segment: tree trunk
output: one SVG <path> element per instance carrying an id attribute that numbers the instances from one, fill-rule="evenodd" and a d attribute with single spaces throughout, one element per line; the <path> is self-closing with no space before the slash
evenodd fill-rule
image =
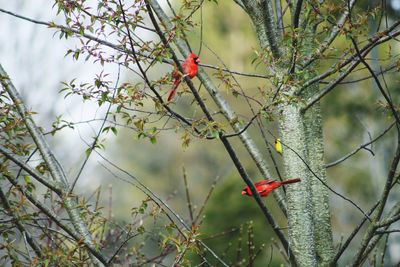
<path id="1" fill-rule="evenodd" d="M 318 263 L 319 266 L 328 266 L 334 254 L 330 210 L 328 189 L 314 175 L 318 176 L 322 181 L 326 183 L 326 169 L 324 165 L 324 153 L 322 121 L 321 109 L 319 103 L 317 103 L 304 114 L 303 119 L 307 150 L 307 161 L 310 168 L 309 174 L 311 186 L 311 197 L 313 212 L 314 234 L 315 244 Z"/>
<path id="2" fill-rule="evenodd" d="M 296 103 L 281 105 L 280 132 L 280 136 L 284 144 L 283 155 L 286 179 L 296 178 L 300 178 L 301 182 L 286 187 L 287 201 L 289 243 L 299 266 L 310 267 L 317 266 L 316 252 L 315 248 L 314 227 L 312 212 L 311 180 L 307 169 L 301 158 L 305 158 L 307 154 L 306 145 L 306 138 L 304 129 L 303 119 L 300 110 L 300 105 Z"/>

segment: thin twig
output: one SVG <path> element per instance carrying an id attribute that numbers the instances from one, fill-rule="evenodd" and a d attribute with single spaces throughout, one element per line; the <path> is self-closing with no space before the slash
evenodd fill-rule
<path id="1" fill-rule="evenodd" d="M 330 35 L 325 39 L 324 40 L 318 48 L 316 52 L 311 54 L 316 55 L 303 64 L 302 68 L 305 68 L 319 58 L 319 56 L 323 54 L 326 50 L 332 43 L 335 40 L 347 19 L 352 9 L 356 2 L 356 0 L 351 0 L 349 5 L 348 3 L 346 9 L 332 29 L 332 30 L 329 31 Z"/>
<path id="2" fill-rule="evenodd" d="M 118 51 L 126 53 L 133 53 L 125 48 L 94 36 L 86 33 L 83 33 L 78 30 L 70 28 L 66 26 L 56 24 L 52 22 L 46 22 L 33 19 L 23 16 L 17 14 L 4 9 L 0 8 L 0 12 L 31 22 L 35 24 L 41 25 L 53 28 L 57 28 L 63 31 L 68 32 L 72 32 L 87 39 L 91 40 L 103 45 L 111 48 Z M 255 74 L 251 73 L 247 73 L 231 70 L 227 68 L 221 68 L 221 67 L 203 63 L 199 63 L 199 66 L 220 71 L 227 72 L 241 76 L 248 77 L 267 79 L 274 77 L 273 75 Z M 162 59 L 161 62 L 168 64 L 173 65 L 173 61 L 168 59 Z M 137 53 L 141 56 L 151 59 L 155 59 L 155 57 L 143 54 Z M 185 61 L 182 58 L 181 62 Z"/>
<path id="3" fill-rule="evenodd" d="M 53 222 L 59 227 L 63 230 L 75 240 L 75 242 L 81 242 L 88 251 L 98 260 L 105 265 L 107 264 L 107 261 L 101 252 L 95 247 L 94 247 L 92 243 L 87 240 L 82 238 L 79 232 L 76 232 L 67 225 L 63 223 L 61 219 L 52 211 L 40 202 L 33 194 L 26 190 L 23 190 L 19 184 L 14 179 L 10 177 L 6 177 L 10 183 L 18 189 L 24 197 L 25 197 L 42 212 Z"/>
<path id="4" fill-rule="evenodd" d="M 394 122 L 380 134 L 376 137 L 370 141 L 361 145 L 348 154 L 344 156 L 333 162 L 326 164 L 325 167 L 328 168 L 332 167 L 337 165 L 354 155 L 358 152 L 371 144 L 372 144 L 382 137 L 388 132 L 392 129 L 391 128 L 395 125 L 395 122 Z"/>
<path id="5" fill-rule="evenodd" d="M 316 174 L 311 168 L 303 157 L 296 151 L 289 146 L 282 142 L 281 142 L 283 146 L 284 146 L 290 150 L 297 155 L 298 158 L 305 164 L 306 168 L 310 171 L 312 175 L 316 178 L 329 190 L 336 195 L 350 203 L 355 207 L 370 221 L 372 221 L 370 217 L 352 200 L 349 198 L 341 194 L 336 191 L 331 187 Z"/>
<path id="6" fill-rule="evenodd" d="M 28 243 L 38 257 L 41 258 L 42 256 L 42 250 L 40 246 L 36 241 L 27 231 L 22 223 L 22 220 L 20 216 L 14 212 L 14 209 L 12 209 L 10 204 L 8 200 L 1 187 L 0 188 L 0 197 L 1 203 L 8 214 L 9 216 L 13 218 L 13 221 L 17 228 L 21 233 L 23 235 L 24 241 Z M 30 254 L 29 249 L 28 247 L 27 250 L 28 254 Z"/>
<path id="7" fill-rule="evenodd" d="M 91 151 L 92 151 L 96 148 L 98 141 L 99 138 L 103 130 L 108 117 L 112 105 L 112 101 L 110 101 L 101 125 L 96 136 L 95 137 L 93 142 L 89 149 L 90 150 L 86 150 L 86 156 L 74 180 L 73 181 L 69 190 L 70 195 L 73 191 L 75 186 L 79 178 L 83 171 L 83 170 L 91 155 Z M 112 98 L 114 98 L 116 94 L 119 82 L 120 76 L 120 65 L 118 65 L 118 72 L 116 81 Z"/>
<path id="8" fill-rule="evenodd" d="M 187 181 L 187 174 L 185 168 L 186 167 L 182 167 L 183 177 L 185 189 L 186 196 L 188 209 L 189 210 L 189 214 L 192 225 L 194 222 L 193 212 L 192 205 L 190 197 L 189 189 Z"/>
<path id="9" fill-rule="evenodd" d="M 39 182 L 56 193 L 60 195 L 61 195 L 61 191 L 60 186 L 59 184 L 43 176 L 37 171 L 31 167 L 22 159 L 19 156 L 15 155 L 10 151 L 6 148 L 1 145 L 0 146 L 0 153 L 13 162 Z"/>
<path id="10" fill-rule="evenodd" d="M 217 181 L 218 183 L 219 177 L 217 176 L 213 182 L 202 205 L 197 215 L 194 220 L 195 225 L 198 221 L 204 210 L 207 203 L 210 198 L 212 193 L 215 188 Z"/>
<path id="11" fill-rule="evenodd" d="M 170 217 L 170 213 L 186 230 L 191 231 L 191 227 L 188 226 L 178 213 L 173 210 L 170 206 L 155 193 L 143 183 L 135 176 L 127 171 L 121 168 L 108 159 L 103 155 L 96 150 L 94 151 L 107 163 L 117 170 L 121 172 L 137 183 L 136 184 L 117 175 L 104 165 L 100 163 L 102 167 L 109 171 L 113 176 L 125 182 L 134 186 L 151 198 L 157 205 L 165 211 L 166 216 Z M 206 250 L 217 260 L 222 264 L 227 267 L 228 265 L 211 249 L 203 242 L 199 241 L 202 247 Z M 176 221 L 171 219 L 172 223 Z M 183 237 L 185 235 L 182 233 Z"/>
<path id="12" fill-rule="evenodd" d="M 366 62 L 361 53 L 356 42 L 352 36 L 348 36 L 352 42 L 355 49 L 360 60 L 368 70 L 373 77 L 374 80 L 383 97 L 384 97 L 388 104 L 392 112 L 392 113 L 396 120 L 398 130 L 400 131 L 399 127 L 400 121 L 400 119 L 397 111 L 393 104 L 393 103 L 389 96 L 384 89 L 381 84 L 378 77 L 376 75 L 372 69 L 367 62 Z"/>

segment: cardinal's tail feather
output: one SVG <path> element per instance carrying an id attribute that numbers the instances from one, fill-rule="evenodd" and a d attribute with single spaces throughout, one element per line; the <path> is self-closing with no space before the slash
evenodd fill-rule
<path id="1" fill-rule="evenodd" d="M 176 91 L 176 87 L 172 89 L 169 94 L 168 97 L 167 101 L 169 102 L 173 99 L 175 95 L 177 90 Z"/>
<path id="2" fill-rule="evenodd" d="M 167 101 L 169 102 L 173 99 L 176 94 L 177 89 L 180 83 L 181 83 L 181 79 L 179 77 L 177 80 L 176 78 L 173 84 L 173 86 L 168 96 L 168 97 Z"/>
<path id="3" fill-rule="evenodd" d="M 294 178 L 296 179 L 291 179 L 280 182 L 284 185 L 287 184 L 296 183 L 302 181 L 298 178 Z"/>

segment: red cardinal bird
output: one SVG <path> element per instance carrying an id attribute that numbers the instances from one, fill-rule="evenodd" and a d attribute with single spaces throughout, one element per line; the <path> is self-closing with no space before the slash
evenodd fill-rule
<path id="1" fill-rule="evenodd" d="M 198 71 L 198 63 L 200 62 L 200 58 L 196 55 L 192 52 L 182 65 L 185 73 L 183 76 L 176 68 L 172 74 L 173 80 L 174 78 L 174 83 L 172 89 L 169 94 L 168 98 L 168 102 L 172 100 L 174 97 L 176 93 L 177 88 L 181 82 L 182 78 L 185 76 L 187 76 L 191 78 L 191 79 L 195 77 L 197 75 Z"/>
<path id="2" fill-rule="evenodd" d="M 291 179 L 283 181 L 282 182 L 270 179 L 259 181 L 254 184 L 257 190 L 261 197 L 266 197 L 274 190 L 278 188 L 283 185 L 300 182 L 301 180 L 298 178 L 294 179 Z M 253 194 L 248 186 L 242 190 L 242 195 L 254 196 L 253 195 Z"/>

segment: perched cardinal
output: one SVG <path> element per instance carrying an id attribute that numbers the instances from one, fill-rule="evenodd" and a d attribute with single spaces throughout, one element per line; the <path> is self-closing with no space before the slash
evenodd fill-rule
<path id="1" fill-rule="evenodd" d="M 176 93 L 177 88 L 181 82 L 181 81 L 183 77 L 187 76 L 191 78 L 191 79 L 195 77 L 197 75 L 198 71 L 198 63 L 200 62 L 200 58 L 196 55 L 192 52 L 182 65 L 184 70 L 184 76 L 183 76 L 176 68 L 172 74 L 173 80 L 174 78 L 174 83 L 168 97 L 168 102 L 172 100 L 174 97 Z"/>
<path id="2" fill-rule="evenodd" d="M 259 181 L 254 184 L 257 190 L 261 197 L 266 197 L 274 190 L 278 188 L 283 185 L 300 182 L 301 180 L 298 178 L 294 179 L 291 179 L 283 181 L 282 182 L 270 179 Z M 253 194 L 248 186 L 242 190 L 242 195 L 254 196 L 253 195 Z"/>

